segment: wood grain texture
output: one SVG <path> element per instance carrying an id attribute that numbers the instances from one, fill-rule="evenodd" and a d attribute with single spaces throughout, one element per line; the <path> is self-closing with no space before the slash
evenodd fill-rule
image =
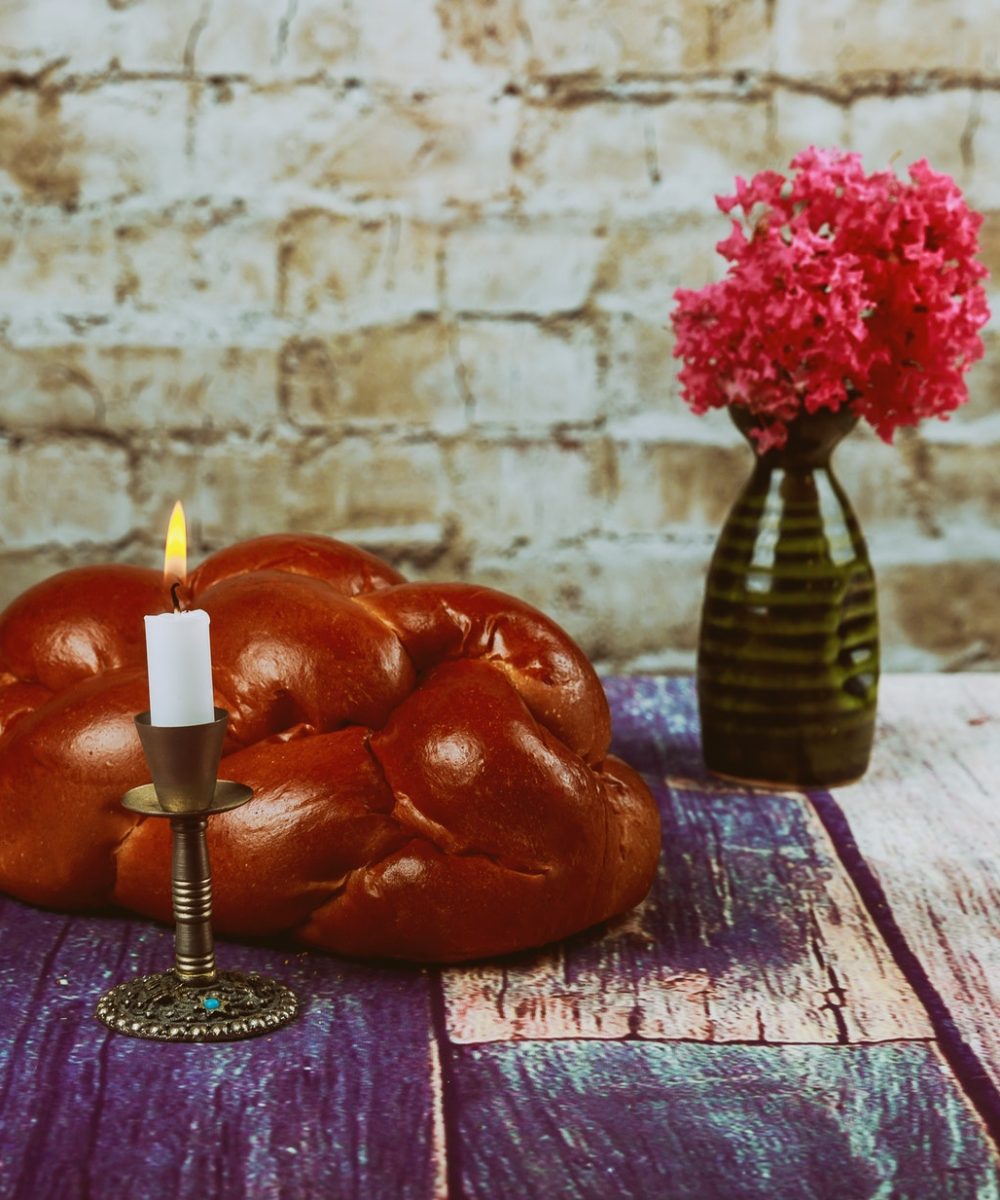
<path id="1" fill-rule="evenodd" d="M 608 1197 L 650 1200 L 997 1200 L 1000 1177 L 976 1121 L 949 1072 L 930 1045 L 919 1043 L 847 1047 L 763 1047 L 625 1043 L 549 1042 L 456 1047 L 452 1072 L 462 1134 L 457 1167 L 463 1196 L 481 1198 L 516 1196 L 521 1200 L 604 1200 Z"/>
<path id="2" fill-rule="evenodd" d="M 834 793 L 867 866 L 875 873 L 899 930 L 947 1009 L 948 1014 L 996 1088 L 1000 1088 L 1000 674 L 895 677 L 883 681 L 877 739 L 870 771 L 860 783 Z"/>
<path id="3" fill-rule="evenodd" d="M 58 916 L 2 900 L 0 912 L 0 1196 L 29 1200 L 135 1200 L 290 1197 L 300 1200 L 371 1196 L 431 1197 L 435 1183 L 434 1109 L 428 975 L 422 971 L 357 965 L 323 956 L 228 944 L 219 946 L 220 966 L 272 974 L 292 985 L 304 1002 L 304 1013 L 291 1026 L 269 1037 L 218 1046 L 146 1043 L 112 1034 L 92 1017 L 96 997 L 111 983 L 171 962 L 171 933 L 130 920 Z"/>
<path id="4" fill-rule="evenodd" d="M 927 1015 L 885 948 L 813 810 L 801 793 L 773 794 L 709 780 L 700 761 L 691 682 L 648 678 L 606 681 L 616 716 L 616 750 L 645 772 L 661 808 L 664 848 L 655 887 L 645 903 L 621 920 L 544 952 L 443 972 L 450 1038 L 456 1042 L 581 1037 L 714 1041 L 851 1043 L 931 1036 Z"/>

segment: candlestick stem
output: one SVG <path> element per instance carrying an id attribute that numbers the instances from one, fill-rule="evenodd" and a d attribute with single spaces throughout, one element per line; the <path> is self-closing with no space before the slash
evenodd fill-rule
<path id="1" fill-rule="evenodd" d="M 198 985 L 214 982 L 217 976 L 212 925 L 212 895 L 211 872 L 206 840 L 207 819 L 203 816 L 172 816 L 172 896 L 175 925 L 175 971 L 183 982 Z"/>

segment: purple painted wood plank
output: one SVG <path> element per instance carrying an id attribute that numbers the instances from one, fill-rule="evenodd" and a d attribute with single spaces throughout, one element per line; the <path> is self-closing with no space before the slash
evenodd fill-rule
<path id="1" fill-rule="evenodd" d="M 457 1144 L 450 1147 L 452 1174 L 462 1195 L 472 1198 L 592 1200 L 716 1200 L 995 1200 L 1000 1193 L 1000 1175 L 990 1149 L 952 1078 L 930 1044 L 910 1043 L 860 1047 L 655 1045 L 641 1043 L 549 1042 L 455 1047 L 449 1071 L 457 1103 Z"/>
<path id="2" fill-rule="evenodd" d="M 719 783 L 705 768 L 701 751 L 697 702 L 693 678 L 668 676 L 605 677 L 603 683 L 613 714 L 613 752 L 632 764 L 638 770 L 656 776 L 670 775 L 706 783 L 709 788 Z"/>
<path id="3" fill-rule="evenodd" d="M 160 1045 L 112 1035 L 91 1016 L 99 992 L 134 973 L 163 969 L 172 959 L 171 932 L 131 919 L 59 916 L 0 899 L 0 1196 L 20 1200 L 138 1200 L 150 1196 L 197 1200 L 273 1197 L 430 1197 L 436 1193 L 434 1060 L 427 974 L 419 970 L 354 964 L 324 956 L 228 943 L 219 944 L 220 966 L 271 974 L 288 982 L 305 1002 L 305 1013 L 290 1026 L 268 1037 L 220 1046 Z"/>

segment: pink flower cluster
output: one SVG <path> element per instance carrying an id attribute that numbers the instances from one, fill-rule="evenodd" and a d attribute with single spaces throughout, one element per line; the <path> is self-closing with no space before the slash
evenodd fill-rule
<path id="1" fill-rule="evenodd" d="M 984 352 L 978 331 L 990 316 L 982 281 L 988 272 L 976 259 L 981 215 L 970 210 L 956 183 L 921 160 L 910 167 L 908 182 L 888 170 L 867 175 L 857 154 L 811 148 L 793 158 L 791 179 L 770 170 L 736 182 L 736 195 L 715 198 L 721 212 L 742 214 L 717 249 L 730 263 L 726 277 L 699 290 L 677 289 L 672 316 L 684 398 L 696 413 L 731 404 L 747 406 L 758 417 L 757 450 L 784 445 L 788 424 L 799 412 L 850 407 L 888 441 L 899 426 L 912 425 L 928 415 L 945 416 L 968 398 L 963 374 Z"/>

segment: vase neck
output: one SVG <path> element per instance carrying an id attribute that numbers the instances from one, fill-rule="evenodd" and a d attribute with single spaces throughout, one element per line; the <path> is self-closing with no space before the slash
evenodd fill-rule
<path id="1" fill-rule="evenodd" d="M 825 409 L 812 413 L 802 412 L 788 424 L 788 435 L 784 447 L 771 449 L 758 456 L 758 463 L 763 467 L 797 471 L 805 471 L 827 467 L 834 447 L 857 425 L 858 416 L 846 408 L 835 412 Z M 758 418 L 747 407 L 735 405 L 729 408 L 729 414 L 737 428 L 756 450 L 756 442 L 751 432 L 761 426 Z"/>

